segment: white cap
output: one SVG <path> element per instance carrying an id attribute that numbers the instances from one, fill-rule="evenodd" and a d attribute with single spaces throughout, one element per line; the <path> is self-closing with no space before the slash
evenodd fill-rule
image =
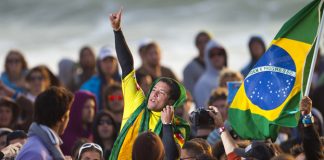
<path id="1" fill-rule="evenodd" d="M 101 48 L 99 52 L 99 60 L 102 60 L 106 58 L 107 57 L 111 57 L 116 58 L 116 53 L 114 48 L 107 46 L 105 46 Z"/>

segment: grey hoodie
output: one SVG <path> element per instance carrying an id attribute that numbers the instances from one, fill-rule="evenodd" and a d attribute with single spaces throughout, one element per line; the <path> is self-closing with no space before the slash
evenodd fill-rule
<path id="1" fill-rule="evenodd" d="M 203 74 L 199 79 L 194 88 L 193 96 L 196 103 L 197 108 L 206 108 L 207 102 L 210 96 L 212 90 L 217 88 L 219 83 L 219 78 L 220 70 L 217 70 L 213 65 L 209 57 L 210 53 L 211 53 L 210 50 L 214 48 L 223 48 L 223 47 L 213 40 L 210 40 L 207 44 L 204 50 L 204 58 L 206 66 L 206 69 Z"/>

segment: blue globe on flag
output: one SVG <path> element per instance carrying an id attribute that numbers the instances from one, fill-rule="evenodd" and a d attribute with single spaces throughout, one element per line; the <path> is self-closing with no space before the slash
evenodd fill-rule
<path id="1" fill-rule="evenodd" d="M 272 110 L 280 106 L 286 99 L 290 94 L 294 85 L 296 77 L 296 67 L 294 62 L 290 55 L 283 49 L 273 44 L 264 54 L 247 76 L 244 81 L 244 88 L 247 96 L 252 103 L 264 110 Z"/>

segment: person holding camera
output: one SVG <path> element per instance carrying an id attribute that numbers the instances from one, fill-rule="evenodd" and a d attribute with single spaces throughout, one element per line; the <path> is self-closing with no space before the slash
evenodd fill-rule
<path id="1" fill-rule="evenodd" d="M 176 116 L 173 117 L 174 112 L 173 108 L 176 108 L 184 103 L 186 99 L 186 91 L 183 85 L 173 79 L 163 77 L 156 80 L 152 85 L 146 97 L 136 80 L 133 57 L 128 47 L 121 29 L 121 22 L 122 8 L 120 11 L 110 15 L 110 22 L 114 31 L 117 56 L 122 69 L 122 85 L 124 101 L 124 105 L 123 118 L 121 126 L 121 131 L 116 140 L 111 154 L 109 159 L 131 159 L 131 155 L 133 145 L 136 138 L 142 132 L 150 130 L 162 137 L 163 144 L 166 151 L 166 159 L 178 159 L 179 154 L 176 143 L 181 145 L 188 137 L 190 128 L 187 122 Z"/>
<path id="2" fill-rule="evenodd" d="M 229 105 L 227 101 L 228 93 L 228 92 L 227 88 L 221 87 L 219 88 L 218 88 L 212 92 L 208 102 L 208 105 L 213 106 L 215 106 L 219 111 L 222 116 L 222 118 L 224 121 L 224 125 L 226 129 L 230 132 L 232 136 L 232 128 L 230 123 L 227 119 L 228 115 L 228 111 Z M 216 129 L 215 129 L 208 135 L 207 139 L 208 143 L 209 143 L 212 145 L 216 144 L 217 142 L 221 140 L 221 138 Z"/>
<path id="3" fill-rule="evenodd" d="M 238 148 L 238 146 L 235 142 L 231 135 L 227 130 L 224 125 L 224 122 L 221 114 L 217 107 L 213 106 L 209 106 L 209 109 L 213 109 L 212 110 L 209 114 L 213 119 L 215 128 L 220 136 L 223 143 L 223 144 L 225 151 L 228 160 L 239 160 L 242 158 L 235 154 L 233 149 Z"/>

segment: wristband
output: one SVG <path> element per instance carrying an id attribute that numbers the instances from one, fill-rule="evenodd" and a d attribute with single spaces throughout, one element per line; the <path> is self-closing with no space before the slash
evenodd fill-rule
<path id="1" fill-rule="evenodd" d="M 217 128 L 217 133 L 220 135 L 226 130 L 224 126 L 223 126 L 219 128 Z"/>
<path id="2" fill-rule="evenodd" d="M 161 121 L 163 125 L 172 125 L 172 122 L 169 123 Z"/>
<path id="3" fill-rule="evenodd" d="M 314 117 L 310 114 L 306 114 L 308 115 L 303 115 L 302 118 L 302 123 L 305 124 L 313 124 L 314 122 Z"/>

